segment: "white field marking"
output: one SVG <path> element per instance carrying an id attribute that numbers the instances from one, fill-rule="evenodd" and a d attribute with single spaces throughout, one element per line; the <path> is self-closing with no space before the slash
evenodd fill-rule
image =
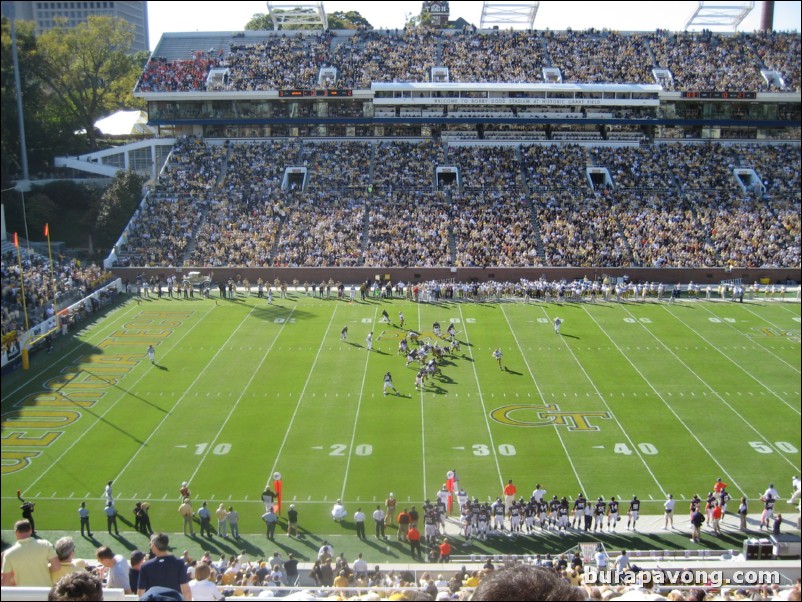
<path id="1" fill-rule="evenodd" d="M 514 329 L 513 329 L 504 309 L 503 305 L 500 305 L 504 317 L 509 329 L 515 340 L 522 357 L 536 390 L 542 401 L 546 404 L 546 400 L 528 361 L 521 348 L 521 346 Z M 564 454 L 570 465 L 581 490 L 586 491 L 576 468 L 566 447 L 558 427 L 554 424 L 553 429 L 559 440 L 564 451 Z M 541 308 L 544 312 L 546 308 Z"/>
<path id="2" fill-rule="evenodd" d="M 753 311 L 744 303 L 742 309 L 743 309 L 752 314 L 760 320 L 767 323 L 774 328 L 782 330 L 786 330 L 774 324 L 768 320 L 763 316 L 758 314 Z M 790 313 L 797 317 L 799 317 L 797 313 L 790 310 L 788 306 L 780 304 L 779 307 L 785 309 Z M 773 307 L 778 307 L 778 305 L 773 305 Z"/>
<path id="3" fill-rule="evenodd" d="M 91 344 L 87 341 L 79 341 L 79 344 L 70 352 L 58 357 L 54 362 L 46 364 L 42 370 L 28 376 L 17 388 L 10 392 L 4 393 L 4 399 L 10 398 L 22 389 L 31 385 L 37 381 L 45 373 L 74 355 L 82 353 L 82 348 Z M 108 321 L 110 325 L 107 330 L 113 331 L 119 328 L 121 323 L 126 319 L 126 315 L 119 319 L 111 320 L 111 315 L 108 315 L 102 319 L 104 324 Z M 103 328 L 88 337 L 93 340 L 96 338 L 101 339 L 105 338 L 106 334 L 101 334 Z M 139 306 L 133 305 L 127 309 L 129 314 Z M 126 309 L 121 307 L 112 313 Z"/>
<path id="4" fill-rule="evenodd" d="M 778 453 L 780 457 L 798 472 L 800 471 L 800 467 L 792 462 L 755 427 L 729 403 L 725 400 L 723 396 L 719 393 L 679 357 L 669 350 L 673 357 L 677 361 L 684 367 L 703 385 L 717 398 L 733 412 L 750 429 L 768 445 Z M 645 331 L 654 338 L 659 341 L 656 335 L 645 324 L 638 322 Z M 631 315 L 630 310 L 625 310 Z"/>
<path id="5" fill-rule="evenodd" d="M 30 488 L 49 472 L 53 468 L 58 465 L 61 461 L 71 450 L 76 445 L 110 412 L 114 409 L 119 402 L 125 397 L 126 393 L 124 391 L 117 400 L 110 404 L 103 413 L 96 418 L 95 422 L 88 426 L 87 429 L 77 436 L 75 440 L 27 487 Z M 168 353 L 177 346 L 204 320 L 214 308 L 216 306 L 210 306 L 209 311 L 182 335 L 164 355 Z M 140 376 L 128 388 L 128 390 L 134 390 L 137 384 L 149 374 L 150 370 L 144 370 Z M 119 324 L 114 327 L 119 329 Z M 69 395 L 61 393 L 66 397 Z M 170 416 L 169 412 L 166 416 Z"/>
<path id="6" fill-rule="evenodd" d="M 298 413 L 308 385 L 310 381 L 320 355 L 325 345 L 326 338 L 333 322 L 339 304 L 335 305 L 329 322 L 325 331 L 314 360 L 297 402 L 289 423 L 286 428 L 284 437 L 277 453 L 272 467 L 268 474 L 268 479 L 266 487 L 269 485 L 272 474 L 276 471 L 279 459 L 287 441 L 293 425 Z"/>
<path id="7" fill-rule="evenodd" d="M 724 475 L 741 491 L 745 491 L 729 474 L 716 457 L 708 452 L 707 448 L 685 422 L 677 413 L 669 403 L 667 403 L 664 397 L 633 362 L 630 358 L 618 345 L 607 332 L 590 313 L 587 308 L 583 308 L 585 312 L 597 326 L 602 333 L 608 338 L 621 355 L 639 375 L 642 379 L 655 393 L 665 406 L 698 444 L 703 451 L 714 461 Z"/>
<path id="8" fill-rule="evenodd" d="M 776 355 L 770 349 L 766 348 L 760 344 L 757 340 L 753 339 L 747 334 L 739 330 L 731 323 L 724 321 L 722 322 L 727 325 L 730 329 L 734 330 L 740 335 L 747 338 L 752 345 L 757 347 L 761 350 L 770 355 L 789 368 L 798 374 L 802 372 L 797 368 Z M 711 311 L 707 305 L 704 305 L 703 308 L 709 313 L 717 318 L 716 314 Z M 786 330 L 775 326 L 769 322 L 768 322 L 771 326 L 778 329 L 779 330 Z M 794 408 L 790 406 L 798 415 L 800 412 Z M 682 322 L 679 318 L 676 318 L 672 312 L 672 316 Z M 749 308 L 743 308 L 746 309 L 751 313 L 755 313 L 750 310 L 747 309 Z M 721 354 L 721 350 L 717 349 L 716 350 L 720 352 Z M 747 347 L 743 347 L 743 349 L 748 349 Z M 760 384 L 765 387 L 762 383 L 758 383 Z M 685 324 L 684 321 L 683 324 Z M 750 376 L 752 376 L 751 373 Z M 773 391 L 772 394 L 774 394 Z"/>
<path id="9" fill-rule="evenodd" d="M 169 412 L 167 412 L 159 423 L 145 441 L 133 455 L 122 469 L 114 480 L 117 481 L 138 456 L 141 451 L 147 447 L 147 443 L 155 436 L 161 427 L 173 414 L 177 408 L 205 373 L 209 366 L 214 362 L 218 355 L 226 349 L 229 342 L 236 334 L 247 319 L 256 308 L 255 304 L 249 312 L 245 315 L 240 323 L 231 333 L 224 343 L 207 363 L 203 370 L 199 371 L 195 378 L 173 405 Z M 200 324 L 203 320 L 199 320 L 196 325 Z"/>
<path id="10" fill-rule="evenodd" d="M 275 343 L 284 331 L 284 327 L 289 324 L 293 314 L 298 306 L 294 304 L 289 314 L 282 323 L 272 342 L 262 357 L 255 369 L 251 372 L 251 376 L 245 385 L 234 403 L 231 407 L 226 418 L 217 430 L 217 433 L 204 451 L 194 471 L 188 480 L 192 482 L 203 464 L 209 456 L 209 453 L 220 438 L 234 413 L 245 395 L 245 393 L 250 387 L 253 380 L 262 368 Z M 250 316 L 250 311 L 246 317 Z"/>
<path id="11" fill-rule="evenodd" d="M 504 488 L 504 481 L 500 466 L 497 452 L 490 425 L 486 408 L 484 403 L 484 399 L 476 367 L 476 362 L 472 352 L 472 349 L 468 335 L 468 328 L 463 315 L 461 304 L 458 305 L 461 323 L 465 325 L 464 331 L 466 344 L 471 360 L 471 365 L 473 369 L 475 379 L 477 386 L 477 390 L 481 407 L 493 453 L 493 458 L 496 465 L 499 478 L 500 488 Z"/>
<path id="12" fill-rule="evenodd" d="M 25 498 L 32 498 L 42 502 L 53 501 L 68 501 L 76 499 L 68 496 L 56 497 L 43 497 L 39 491 L 36 495 L 26 495 Z M 249 499 L 249 495 L 235 499 L 229 495 L 227 499 L 235 504 L 257 504 L 263 507 L 263 501 L 259 499 Z M 115 504 L 142 501 L 143 497 L 123 496 L 115 496 Z M 312 496 L 307 496 L 305 503 L 316 505 L 332 504 L 325 495 L 323 499 L 312 499 Z M 154 499 L 156 503 L 167 502 L 173 504 L 173 495 L 168 500 L 168 494 L 164 494 L 160 499 L 154 498 L 151 493 L 144 499 Z M 674 501 L 678 503 L 690 503 L 691 498 L 678 497 L 674 496 Z M 422 504 L 424 500 L 414 499 L 409 495 L 406 500 L 412 504 Z M 18 500 L 15 494 L 0 497 L 4 501 L 11 501 Z M 85 495 L 86 500 L 96 499 L 106 500 L 103 496 Z M 754 515 L 759 516 L 762 511 L 762 507 L 750 512 L 750 516 Z M 660 504 L 663 500 L 641 500 L 642 502 Z M 615 494 L 617 500 L 627 502 L 629 498 Z M 759 498 L 747 498 L 747 502 L 760 502 Z M 356 500 L 347 500 L 343 501 L 344 505 L 353 504 Z M 495 501 L 495 496 L 487 495 L 487 501 Z M 728 511 L 726 516 L 730 518 L 735 517 L 733 513 Z M 292 501 L 298 501 L 298 495 L 292 497 Z M 658 515 L 662 517 L 663 510 L 661 506 Z M 675 515 L 683 513 L 675 509 Z M 730 501 L 730 509 L 734 502 Z M 569 502 L 574 500 L 569 496 Z M 645 516 L 642 510 L 640 516 Z M 452 521 L 457 517 L 450 517 Z M 105 507 L 105 501 L 101 502 Z M 788 501 L 780 499 L 781 502 Z M 396 496 L 398 500 L 402 498 Z"/>
<path id="13" fill-rule="evenodd" d="M 421 420 L 420 427 L 422 451 L 422 487 L 423 497 L 426 498 L 426 488 L 427 484 L 426 477 L 426 457 L 427 459 L 425 444 L 425 427 L 424 404 L 424 391 L 420 390 L 420 412 Z M 422 303 L 418 303 L 418 333 L 423 331 L 421 315 L 421 309 Z"/>
<path id="14" fill-rule="evenodd" d="M 366 356 L 362 381 L 361 383 L 353 425 L 352 434 L 348 450 L 341 494 L 340 499 L 345 498 L 345 491 L 350 467 L 350 463 L 353 451 L 357 426 L 368 369 L 368 363 L 372 353 L 365 353 Z M 375 324 L 378 307 L 374 309 L 373 321 Z"/>

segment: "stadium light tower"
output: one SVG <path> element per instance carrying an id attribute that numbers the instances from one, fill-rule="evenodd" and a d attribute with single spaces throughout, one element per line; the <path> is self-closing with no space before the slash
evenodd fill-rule
<path id="1" fill-rule="evenodd" d="M 692 27 L 731 27 L 734 32 L 737 28 L 753 9 L 755 5 L 755 1 L 745 2 L 738 2 L 726 4 L 722 4 L 718 2 L 705 2 L 700 0 L 699 5 L 686 23 L 685 31 Z"/>
<path id="2" fill-rule="evenodd" d="M 481 29 L 488 29 L 493 26 L 497 26 L 505 28 L 517 25 L 522 25 L 529 29 L 534 29 L 534 23 L 539 7 L 540 2 L 518 2 L 510 3 L 484 2 L 483 5 L 480 26 Z"/>
<path id="3" fill-rule="evenodd" d="M 317 25 L 326 31 L 328 28 L 327 17 L 323 5 L 323 1 L 312 3 L 298 3 L 280 4 L 272 2 L 267 2 L 268 13 L 273 23 L 274 30 L 279 30 L 281 25 Z"/>

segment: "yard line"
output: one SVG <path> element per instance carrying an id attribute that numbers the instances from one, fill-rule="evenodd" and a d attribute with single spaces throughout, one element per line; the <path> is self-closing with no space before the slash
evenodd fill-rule
<path id="1" fill-rule="evenodd" d="M 547 403 L 540 387 L 532 371 L 529 363 L 522 349 L 515 331 L 512 327 L 502 304 L 500 307 L 510 330 L 515 340 L 531 378 L 539 396 L 545 405 Z M 574 473 L 581 490 L 587 491 L 583 484 L 576 468 L 566 447 L 560 432 L 556 425 L 552 425 L 564 451 L 565 456 L 568 460 Z M 544 312 L 545 309 L 541 307 Z"/>
<path id="2" fill-rule="evenodd" d="M 51 369 L 70 357 L 75 354 L 81 352 L 82 347 L 90 345 L 89 340 L 91 340 L 96 336 L 102 339 L 107 335 L 96 332 L 89 335 L 86 341 L 80 341 L 77 347 L 68 353 L 62 355 L 52 362 L 45 365 L 43 369 L 34 374 L 30 374 L 26 380 L 20 386 L 4 395 L 4 400 L 12 397 L 22 389 L 30 385 L 37 380 L 47 371 Z M 119 326 L 119 322 L 126 320 L 125 314 L 121 319 L 112 321 L 110 316 L 105 316 L 100 319 L 104 325 L 108 322 L 110 325 L 107 330 L 111 331 L 116 330 Z M 127 309 L 129 314 L 139 306 L 133 304 Z M 122 310 L 125 306 L 121 306 L 112 313 Z"/>
<path id="3" fill-rule="evenodd" d="M 118 474 L 114 480 L 117 481 L 138 456 L 141 451 L 146 448 L 148 443 L 158 432 L 161 427 L 172 415 L 180 404 L 188 395 L 200 378 L 206 373 L 206 369 L 213 363 L 219 354 L 223 352 L 227 344 L 236 334 L 257 306 L 255 304 L 249 312 L 245 315 L 240 323 L 231 333 L 224 343 L 220 345 L 217 351 L 207 363 L 203 370 L 200 370 L 192 383 L 188 386 L 155 428 Z M 203 320 L 199 320 L 190 330 L 194 329 Z"/>
<path id="4" fill-rule="evenodd" d="M 734 329 L 748 339 L 753 344 L 759 347 L 782 363 L 786 365 L 791 369 L 798 373 L 801 373 L 799 369 L 786 362 L 781 358 L 777 356 L 770 350 L 761 345 L 755 340 L 751 338 L 747 334 L 737 330 L 731 323 L 725 322 L 730 328 Z M 760 320 L 765 322 L 778 330 L 787 330 L 775 325 L 767 320 L 762 316 L 754 312 L 746 306 L 743 306 L 739 308 L 745 310 L 755 316 Z M 709 309 L 706 304 L 702 307 L 714 316 L 719 317 Z M 794 313 L 794 317 L 800 317 Z"/>
<path id="5" fill-rule="evenodd" d="M 779 304 L 780 308 L 787 313 L 791 313 L 793 315 L 798 318 L 799 314 L 791 309 L 792 306 L 796 304 L 797 306 L 799 303 L 799 301 L 795 299 L 787 301 Z"/>
<path id="6" fill-rule="evenodd" d="M 72 442 L 34 481 L 26 487 L 30 488 L 40 480 L 53 468 L 58 465 L 61 461 L 72 449 L 76 445 L 110 412 L 114 409 L 119 402 L 123 399 L 124 395 L 121 395 L 117 400 L 110 405 L 103 413 L 98 416 L 96 421 L 93 423 Z M 197 323 L 187 330 L 187 332 L 179 338 L 171 348 L 171 350 L 180 344 L 183 339 L 190 334 L 199 323 L 203 321 L 201 318 Z M 143 371 L 142 375 L 128 388 L 132 391 L 138 383 L 148 374 L 148 371 Z M 207 316 L 215 308 L 211 306 L 206 314 Z M 63 397 L 69 397 L 63 393 Z M 119 328 L 116 324 L 114 328 Z M 170 352 L 166 351 L 164 355 Z"/>
<path id="7" fill-rule="evenodd" d="M 426 459 L 427 457 L 425 447 L 425 428 L 424 405 L 423 390 L 420 394 L 421 431 L 422 457 L 422 486 L 423 498 L 426 499 L 426 489 L 427 485 L 426 478 Z M 422 303 L 418 302 L 418 332 L 422 332 L 421 307 Z"/>
<path id="8" fill-rule="evenodd" d="M 603 328 L 588 310 L 587 307 L 582 307 L 585 312 L 623 357 L 653 391 L 665 406 L 696 441 L 700 447 L 717 465 L 725 476 L 742 492 L 746 491 L 729 474 L 716 457 L 709 453 L 707 448 L 685 422 L 667 402 L 663 396 L 651 382 L 632 361 L 630 358 Z"/>
<path id="9" fill-rule="evenodd" d="M 767 323 L 774 328 L 781 330 L 786 330 L 771 322 L 763 316 L 756 313 L 752 310 L 745 304 L 738 304 L 743 306 L 740 308 L 743 309 L 750 313 L 756 317 L 760 320 Z M 796 313 L 786 309 L 788 311 L 797 317 Z M 785 306 L 780 305 L 784 308 Z"/>
<path id="10" fill-rule="evenodd" d="M 798 415 L 801 415 L 800 410 L 792 406 L 779 395 L 773 391 L 770 387 L 762 382 L 755 376 L 728 355 L 720 350 L 717 346 L 713 345 L 714 349 L 741 370 L 745 374 L 751 378 L 767 391 L 787 406 Z M 699 333 L 685 322 L 677 315 L 669 309 L 669 307 L 664 305 L 663 308 L 676 319 L 700 338 L 703 338 Z M 799 374 L 800 370 L 792 366 L 774 354 L 770 351 L 755 343 L 770 355 Z M 745 337 L 750 338 L 730 324 L 725 322 L 732 329 Z M 705 309 L 715 316 L 706 306 Z"/>
<path id="11" fill-rule="evenodd" d="M 192 482 L 200 469 L 201 466 L 208 456 L 209 452 L 212 450 L 243 397 L 263 365 L 276 342 L 289 322 L 297 306 L 296 303 L 284 320 L 269 347 L 263 355 L 261 360 L 244 387 L 236 401 L 232 406 L 228 414 L 218 430 L 211 443 L 206 448 L 188 482 Z"/>
<path id="12" fill-rule="evenodd" d="M 653 479 L 663 495 L 666 495 L 666 490 L 659 481 L 656 476 L 639 450 L 638 446 L 633 441 L 628 433 L 610 407 L 605 397 L 595 384 L 594 382 L 571 348 L 563 337 L 559 338 L 574 360 L 576 364 L 585 376 L 589 383 L 603 403 L 608 412 L 620 429 L 623 435 L 627 440 Z M 551 322 L 545 307 L 540 308 Z"/>
<path id="13" fill-rule="evenodd" d="M 463 314 L 461 304 L 458 304 L 461 324 L 463 324 L 466 344 L 471 360 L 471 365 L 473 369 L 475 379 L 477 386 L 477 390 L 489 438 L 493 452 L 493 457 L 496 465 L 499 478 L 499 482 L 502 490 L 504 486 L 504 481 L 499 462 L 495 443 L 494 442 L 486 408 L 484 402 L 484 397 L 476 368 L 476 363 L 472 351 L 472 347 L 468 336 L 467 327 Z"/>
<path id="14" fill-rule="evenodd" d="M 263 507 L 262 498 L 251 499 L 247 494 L 242 498 L 235 499 L 230 494 L 226 499 L 233 504 L 258 504 Z M 74 497 L 66 496 L 59 496 L 43 497 L 39 491 L 36 495 L 28 496 L 43 502 L 47 501 L 60 502 L 74 500 Z M 303 503 L 331 506 L 331 502 L 326 495 L 323 499 L 313 499 L 309 495 Z M 142 500 L 142 496 L 114 496 L 115 503 L 120 502 L 133 503 Z M 172 495 L 169 500 L 167 492 L 159 499 L 153 498 L 153 493 L 148 493 L 145 499 L 153 500 L 153 504 L 164 502 L 173 505 Z M 654 511 L 656 516 L 662 516 L 662 500 L 641 500 L 642 502 L 651 504 L 660 509 Z M 0 496 L 0 500 L 7 501 L 19 500 L 15 494 L 14 495 Z M 674 501 L 678 503 L 690 503 L 691 498 L 681 498 L 675 496 Z M 359 500 L 353 499 L 338 498 L 347 506 Z M 760 502 L 759 497 L 746 498 L 748 502 Z M 419 500 L 413 500 L 412 496 L 407 496 L 407 502 L 415 503 Z M 82 497 L 89 499 L 93 498 L 93 494 L 89 492 Z M 619 500 L 627 500 L 626 496 L 615 494 Z M 487 495 L 486 500 L 495 501 L 495 496 Z M 292 501 L 297 501 L 299 497 L 293 496 Z M 727 513 L 727 517 L 733 517 L 733 513 Z M 755 513 L 759 515 L 760 511 L 755 509 Z M 646 514 L 642 510 L 641 517 Z M 453 521 L 457 517 L 450 517 Z M 675 507 L 675 514 L 678 512 Z M 396 496 L 399 500 L 401 496 Z"/>
<path id="15" fill-rule="evenodd" d="M 325 331 L 309 373 L 302 389 L 299 395 L 297 404 L 285 431 L 284 437 L 276 455 L 273 465 L 268 475 L 267 485 L 269 485 L 272 474 L 276 472 L 278 461 L 285 446 L 304 397 L 305 392 L 314 372 L 314 369 L 325 344 L 326 338 L 333 322 L 339 304 L 336 304 L 333 311 L 329 322 Z"/>
<path id="16" fill-rule="evenodd" d="M 711 386 L 698 374 L 680 358 L 676 354 L 673 350 L 663 343 L 659 339 L 644 323 L 636 320 L 637 324 L 650 335 L 665 349 L 705 387 L 709 390 L 711 394 L 717 398 L 725 405 L 759 437 L 781 457 L 785 461 L 798 472 L 801 469 L 790 460 L 760 432 L 742 415 L 731 405 Z M 626 307 L 622 308 L 632 317 L 632 313 Z"/>
<path id="17" fill-rule="evenodd" d="M 361 407 L 361 405 L 368 368 L 369 360 L 372 354 L 372 351 L 366 350 L 366 360 L 358 399 L 351 440 L 349 446 L 349 452 L 347 456 L 345 471 L 342 490 L 340 498 L 344 499 L 351 458 L 352 457 L 358 419 Z M 374 310 L 373 323 L 375 323 L 378 307 L 378 305 Z"/>

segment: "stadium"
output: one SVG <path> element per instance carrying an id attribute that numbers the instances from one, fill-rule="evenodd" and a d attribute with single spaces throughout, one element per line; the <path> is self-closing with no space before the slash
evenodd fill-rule
<path id="1" fill-rule="evenodd" d="M 542 565 L 570 571 L 574 552 L 589 568 L 628 555 L 662 594 L 706 590 L 709 600 L 773 595 L 798 596 L 800 431 L 800 168 L 800 37 L 798 33 L 639 32 L 538 30 L 532 12 L 526 29 L 467 25 L 447 29 L 448 2 L 425 2 L 429 25 L 396 30 L 330 30 L 323 11 L 301 6 L 274 14 L 276 30 L 163 34 L 133 92 L 144 101 L 157 138 L 82 156 L 56 158 L 56 166 L 104 175 L 126 168 L 148 174 L 148 190 L 102 266 L 59 271 L 61 304 L 47 290 L 54 272 L 47 254 L 23 257 L 9 242 L 3 248 L 2 510 L 4 546 L 15 539 L 11 526 L 27 503 L 46 540 L 74 536 L 77 556 L 92 559 L 99 544 L 125 555 L 148 548 L 149 527 L 169 534 L 172 550 L 202 562 L 208 553 L 221 592 L 281 595 L 413 596 L 428 588 L 425 599 L 467 599 L 490 568 Z M 271 585 L 263 569 L 276 551 L 300 560 L 300 576 Z M 341 555 L 350 563 L 363 554 L 371 573 L 350 566 L 334 591 L 318 570 Z M 651 595 L 642 584 L 599 579 L 586 596 Z M 420 514 L 422 548 L 416 552 L 397 520 L 411 509 Z M 96 535 L 83 537 L 80 503 L 85 501 Z M 699 534 L 692 531 L 689 508 L 695 503 L 706 520 Z M 744 570 L 769 575 L 765 583 L 743 581 Z M 308 29 L 282 28 L 295 18 Z"/>

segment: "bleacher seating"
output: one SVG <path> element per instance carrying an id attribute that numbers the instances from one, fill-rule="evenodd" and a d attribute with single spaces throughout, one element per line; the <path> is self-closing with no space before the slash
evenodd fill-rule
<path id="1" fill-rule="evenodd" d="M 120 255 L 131 265 L 266 266 L 448 265 L 641 266 L 701 267 L 706 266 L 799 267 L 799 227 L 800 146 L 796 145 L 716 144 L 667 144 L 623 147 L 509 143 L 505 146 L 463 146 L 452 137 L 476 132 L 444 132 L 445 144 L 401 142 L 258 143 L 207 147 L 196 140 L 180 143 L 147 206 L 141 212 Z M 437 165 L 457 165 L 462 179 L 445 189 L 455 202 L 433 194 Z M 284 169 L 301 164 L 309 173 L 305 190 L 282 190 Z M 751 168 L 765 182 L 759 191 L 741 186 L 733 168 Z M 590 165 L 608 169 L 612 185 L 591 185 L 585 170 Z M 543 256 L 537 249 L 535 231 L 542 234 Z M 299 240 L 298 231 L 314 233 L 310 241 Z M 497 132 L 497 141 L 519 132 Z M 477 231 L 486 247 L 479 249 Z"/>

